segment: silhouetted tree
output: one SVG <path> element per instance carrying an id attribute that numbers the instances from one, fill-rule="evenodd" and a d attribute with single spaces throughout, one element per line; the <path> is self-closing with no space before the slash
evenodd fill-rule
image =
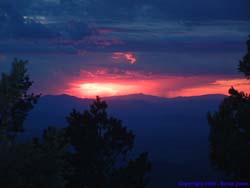
<path id="1" fill-rule="evenodd" d="M 0 185 L 6 188 L 78 188 L 144 188 L 146 184 L 147 174 L 151 166 L 148 160 L 147 153 L 143 153 L 133 160 L 128 160 L 128 154 L 132 150 L 134 142 L 134 134 L 122 125 L 121 121 L 112 117 L 108 117 L 106 110 L 108 105 L 98 97 L 90 107 L 90 110 L 83 113 L 78 112 L 74 110 L 67 119 L 69 125 L 65 128 L 61 129 L 57 129 L 50 127 L 44 131 L 42 138 L 34 138 L 30 141 L 20 141 L 14 139 L 16 134 L 23 131 L 23 123 L 28 113 L 37 101 L 40 95 L 28 94 L 28 91 L 32 84 L 27 73 L 26 65 L 26 61 L 19 60 L 15 59 L 12 65 L 12 71 L 8 74 L 3 74 L 0 83 Z"/>
<path id="2" fill-rule="evenodd" d="M 24 61 L 15 59 L 12 65 L 12 71 L 8 74 L 2 74 L 0 82 L 0 186 L 6 188 L 64 188 L 66 177 L 65 169 L 70 170 L 65 159 L 67 143 L 65 134 L 63 130 L 57 130 L 53 128 L 48 128 L 41 139 L 35 139 L 31 141 L 14 142 L 14 140 L 16 133 L 23 131 L 23 123 L 28 113 L 37 101 L 40 95 L 28 94 L 28 91 L 32 84 L 29 78 L 26 67 L 27 61 Z"/>
<path id="3" fill-rule="evenodd" d="M 28 91 L 32 84 L 27 73 L 26 65 L 28 61 L 24 61 L 15 59 L 12 65 L 12 71 L 8 74 L 2 74 L 0 82 L 0 140 L 12 137 L 16 134 L 15 133 L 23 131 L 23 123 L 26 117 L 28 112 L 32 109 L 34 105 L 37 101 L 40 95 L 34 95 L 33 93 L 29 94 Z"/>
<path id="4" fill-rule="evenodd" d="M 244 55 L 243 60 L 240 60 L 239 67 L 240 68 L 238 68 L 240 72 L 244 73 L 244 74 L 247 79 L 250 79 L 250 34 L 249 36 L 249 40 L 247 42 L 247 52 L 245 56 Z"/>
<path id="5" fill-rule="evenodd" d="M 22 143 L 15 143 L 11 146 L 2 144 L 0 146 L 1 155 L 0 153 L 0 183 L 1 187 L 8 188 L 64 188 L 66 181 L 65 177 L 67 174 L 65 173 L 70 173 L 71 168 L 69 163 L 65 160 L 66 150 L 66 146 L 64 140 L 64 134 L 61 130 L 57 130 L 54 128 L 49 128 L 45 130 L 43 136 L 41 140 L 36 139 Z"/>
<path id="6" fill-rule="evenodd" d="M 67 119 L 68 121 L 67 133 L 74 151 L 71 157 L 71 162 L 75 168 L 75 172 L 71 177 L 69 187 L 73 187 L 107 188 L 143 188 L 145 185 L 146 175 L 150 168 L 150 164 L 147 158 L 147 153 L 143 153 L 135 160 L 130 160 L 128 163 L 128 153 L 133 149 L 135 135 L 125 127 L 120 120 L 108 116 L 106 111 L 107 107 L 106 102 L 102 101 L 98 97 L 90 107 L 90 110 L 82 113 L 74 110 Z"/>
<path id="7" fill-rule="evenodd" d="M 232 87 L 229 91 L 230 96 L 225 98 L 219 107 L 219 111 L 213 114 L 208 113 L 208 119 L 210 126 L 210 134 L 209 138 L 211 147 L 210 153 L 213 164 L 218 168 L 227 174 L 229 178 L 237 180 L 250 180 L 250 113 L 250 95 L 246 93 L 238 91 Z M 250 38 L 247 42 L 247 53 L 239 63 L 239 71 L 243 73 L 247 79 L 250 79 Z"/>

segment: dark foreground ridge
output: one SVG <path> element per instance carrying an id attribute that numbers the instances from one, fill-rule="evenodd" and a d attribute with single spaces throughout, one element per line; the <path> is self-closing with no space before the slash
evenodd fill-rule
<path id="1" fill-rule="evenodd" d="M 209 162 L 208 149 L 208 140 L 209 128 L 206 117 L 207 111 L 216 111 L 220 102 L 226 97 L 223 95 L 209 95 L 192 97 L 163 98 L 139 94 L 132 95 L 111 97 L 103 98 L 107 102 L 109 106 L 108 110 L 110 114 L 122 120 L 123 124 L 133 131 L 136 135 L 135 146 L 135 154 L 144 151 L 148 151 L 153 166 L 151 174 L 151 187 L 158 187 L 165 185 L 172 188 L 177 187 L 177 182 L 181 180 L 192 181 L 199 179 L 200 181 L 217 180 L 219 176 L 213 170 Z M 27 132 L 26 136 L 30 137 L 34 135 L 38 135 L 49 125 L 60 127 L 66 126 L 66 120 L 62 117 L 66 117 L 73 107 L 81 111 L 85 110 L 92 103 L 93 99 L 83 99 L 66 95 L 50 96 L 42 96 L 38 103 L 27 119 L 25 126 Z"/>

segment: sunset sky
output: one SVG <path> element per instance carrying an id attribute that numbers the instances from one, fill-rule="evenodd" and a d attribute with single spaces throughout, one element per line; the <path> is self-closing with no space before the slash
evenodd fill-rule
<path id="1" fill-rule="evenodd" d="M 123 0 L 117 1 L 111 0 L 39 0 L 11 0 L 0 0 L 0 68 L 1 72 L 9 71 L 11 63 L 14 57 L 29 60 L 28 67 L 31 79 L 35 81 L 32 91 L 44 94 L 67 94 L 79 97 L 109 96 L 141 93 L 165 97 L 192 96 L 211 94 L 226 94 L 231 85 L 238 89 L 250 92 L 249 82 L 237 71 L 238 62 L 246 52 L 245 43 L 250 32 L 250 15 L 249 11 L 250 5 L 249 0 L 211 0 L 206 2 L 198 0 L 140 0 Z"/>

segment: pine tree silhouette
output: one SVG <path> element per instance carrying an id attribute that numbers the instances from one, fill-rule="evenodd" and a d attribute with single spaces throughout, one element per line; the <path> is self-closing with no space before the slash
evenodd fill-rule
<path id="1" fill-rule="evenodd" d="M 146 176 L 151 166 L 146 153 L 142 153 L 137 159 L 128 161 L 128 154 L 133 149 L 135 135 L 125 127 L 120 120 L 108 116 L 106 110 L 108 106 L 104 100 L 103 102 L 98 96 L 91 106 L 89 111 L 81 113 L 75 110 L 74 109 L 67 119 L 68 121 L 67 133 L 70 139 L 70 142 L 76 151 L 71 158 L 72 163 L 76 170 L 72 176 L 71 181 L 68 187 L 112 188 L 143 188 L 146 184 Z"/>
<path id="2" fill-rule="evenodd" d="M 91 105 L 89 110 L 83 113 L 73 110 L 67 119 L 68 125 L 66 128 L 58 129 L 49 126 L 44 132 L 41 138 L 35 138 L 20 142 L 16 138 L 17 133 L 24 131 L 23 124 L 26 117 L 41 95 L 27 94 L 33 82 L 29 80 L 26 67 L 27 61 L 24 61 L 15 59 L 12 65 L 12 71 L 8 74 L 3 74 L 0 83 L 0 185 L 6 188 L 102 188 L 145 188 L 148 178 L 148 173 L 151 168 L 147 153 L 143 153 L 133 160 L 129 159 L 129 155 L 133 148 L 135 135 L 124 126 L 121 121 L 113 117 L 109 117 L 107 113 L 107 104 L 98 97 Z"/>
<path id="3" fill-rule="evenodd" d="M 17 133 L 23 131 L 23 123 L 28 113 L 33 107 L 37 101 L 40 95 L 36 95 L 32 93 L 30 95 L 28 92 L 29 88 L 32 86 L 33 82 L 31 82 L 27 73 L 26 64 L 29 62 L 15 59 L 12 64 L 12 71 L 8 74 L 2 74 L 0 82 L 0 140 L 12 137 Z"/>
<path id="4" fill-rule="evenodd" d="M 250 95 L 246 93 L 238 91 L 232 87 L 229 91 L 230 96 L 225 98 L 219 107 L 219 111 L 213 114 L 209 113 L 208 116 L 208 121 L 210 125 L 210 133 L 209 137 L 211 149 L 210 153 L 211 159 L 215 167 L 222 171 L 226 173 L 227 177 L 231 179 L 238 180 L 243 180 L 250 181 L 250 115 Z M 250 38 L 247 42 L 247 53 L 239 63 L 239 71 L 243 73 L 247 79 L 250 79 Z"/>

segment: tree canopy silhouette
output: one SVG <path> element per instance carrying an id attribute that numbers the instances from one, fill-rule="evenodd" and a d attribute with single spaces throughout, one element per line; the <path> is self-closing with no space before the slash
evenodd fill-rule
<path id="1" fill-rule="evenodd" d="M 75 169 L 75 174 L 72 175 L 71 182 L 68 187 L 73 187 L 110 188 L 114 187 L 119 188 L 141 188 L 145 187 L 146 181 L 146 175 L 151 166 L 147 158 L 147 153 L 142 153 L 137 159 L 128 161 L 128 153 L 133 149 L 135 135 L 124 126 L 123 126 L 121 121 L 113 117 L 109 117 L 106 112 L 107 104 L 98 97 L 91 105 L 90 110 L 82 113 L 75 110 L 74 109 L 68 118 L 67 117 L 68 123 L 67 132 L 70 142 L 74 149 L 74 153 L 71 157 L 71 160 Z"/>
<path id="2" fill-rule="evenodd" d="M 221 104 L 220 103 L 219 111 L 212 114 L 208 113 L 208 121 L 210 125 L 210 133 L 209 137 L 211 149 L 210 154 L 213 164 L 219 169 L 226 173 L 227 177 L 237 180 L 250 180 L 250 115 L 250 95 L 246 93 L 238 91 L 232 87 L 229 91 L 230 96 L 225 98 Z M 239 63 L 239 71 L 243 73 L 247 79 L 250 79 L 250 37 L 247 43 L 247 53 Z"/>
<path id="3" fill-rule="evenodd" d="M 242 60 L 240 60 L 239 66 L 238 68 L 240 72 L 244 73 L 245 77 L 248 79 L 250 79 L 250 34 L 249 36 L 249 40 L 247 42 L 247 52 L 245 56 L 244 56 Z"/>
<path id="4" fill-rule="evenodd" d="M 48 128 L 41 139 L 36 139 L 29 141 L 21 141 L 14 138 L 16 134 L 23 131 L 23 124 L 28 113 L 34 106 L 40 96 L 41 95 L 29 94 L 28 91 L 33 83 L 29 78 L 26 66 L 28 62 L 26 61 L 15 59 L 12 64 L 12 71 L 8 74 L 2 74 L 0 82 L 0 183 L 1 187 L 10 188 L 19 188 L 23 187 L 30 188 L 64 188 L 65 182 L 64 175 L 64 171 L 67 165 L 64 155 L 66 154 L 66 145 L 59 145 L 65 137 L 62 130 L 57 130 L 54 128 Z"/>
<path id="5" fill-rule="evenodd" d="M 60 129 L 49 127 L 44 131 L 41 138 L 34 138 L 30 140 L 21 141 L 16 139 L 16 134 L 23 131 L 23 124 L 28 113 L 34 106 L 40 96 L 28 92 L 33 83 L 29 78 L 26 67 L 27 61 L 15 59 L 12 65 L 12 71 L 8 74 L 2 74 L 0 82 L 0 185 L 6 188 L 102 188 L 145 188 L 148 179 L 147 175 L 151 167 L 147 153 L 143 153 L 133 160 L 128 157 L 133 148 L 135 135 L 124 126 L 121 121 L 113 117 L 109 117 L 107 113 L 107 103 L 97 97 L 89 109 L 82 113 L 75 110 L 67 117 L 68 126 Z"/>
<path id="6" fill-rule="evenodd" d="M 66 145 L 61 145 L 63 138 L 64 140 L 63 132 L 54 128 L 49 128 L 44 131 L 45 132 L 40 140 L 36 139 L 22 143 L 15 143 L 10 146 L 5 144 L 0 144 L 0 185 L 6 188 L 65 188 L 67 180 L 64 176 L 71 172 L 69 171 L 72 169 L 69 163 L 65 160 L 66 154 Z"/>
<path id="7" fill-rule="evenodd" d="M 8 74 L 2 74 L 0 82 L 0 138 L 3 139 L 7 137 L 14 136 L 14 134 L 18 132 L 23 131 L 23 123 L 28 113 L 33 107 L 37 101 L 40 95 L 34 95 L 33 93 L 29 94 L 28 91 L 31 86 L 33 82 L 31 82 L 27 73 L 26 65 L 28 61 L 24 61 L 15 59 L 12 64 L 12 71 Z"/>

